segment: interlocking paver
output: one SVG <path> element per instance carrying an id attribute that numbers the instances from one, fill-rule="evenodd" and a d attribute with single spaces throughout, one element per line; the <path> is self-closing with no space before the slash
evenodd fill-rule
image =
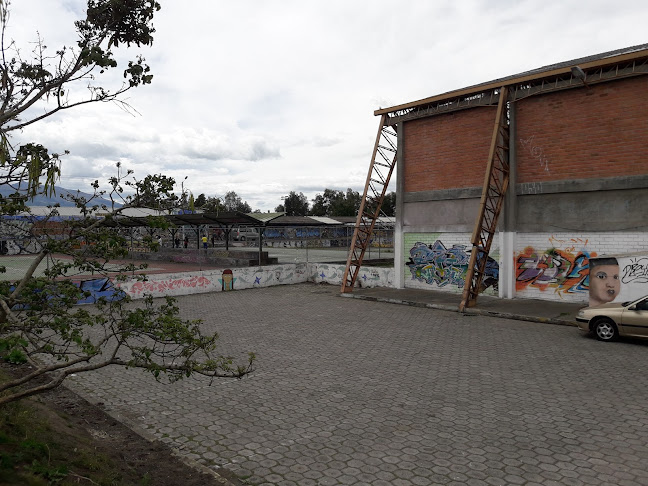
<path id="1" fill-rule="evenodd" d="M 109 412 L 139 427 L 209 467 L 222 466 L 247 478 L 248 484 L 316 485 L 541 484 L 648 484 L 648 374 L 648 346 L 641 342 L 600 343 L 579 334 L 574 328 L 454 313 L 338 297 L 337 288 L 309 284 L 179 297 L 179 303 L 185 318 L 203 318 L 205 330 L 219 332 L 226 355 L 254 351 L 258 354 L 257 372 L 242 381 L 209 381 L 198 378 L 165 385 L 136 370 L 110 368 L 73 378 L 72 388 L 94 401 L 103 402 Z"/>

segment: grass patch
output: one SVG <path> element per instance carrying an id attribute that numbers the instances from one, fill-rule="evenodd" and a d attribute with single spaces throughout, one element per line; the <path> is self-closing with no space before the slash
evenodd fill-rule
<path id="1" fill-rule="evenodd" d="M 94 450 L 91 439 L 78 432 L 73 432 L 66 420 L 52 417 L 35 402 L 26 400 L 16 403 L 12 403 L 0 408 L 0 476 L 2 484 L 15 485 L 92 484 L 111 486 L 121 485 L 118 470 L 107 457 Z"/>
<path id="2" fill-rule="evenodd" d="M 0 485 L 7 486 L 75 485 L 100 486 L 214 486 L 223 484 L 221 480 L 190 467 L 178 459 L 170 448 L 161 442 L 155 441 L 151 442 L 136 434 L 97 407 L 90 404 L 65 388 L 61 387 L 33 399 L 27 399 L 0 407 Z M 242 484 L 228 471 L 222 470 L 232 484 Z M 7 378 L 3 374 L 5 370 L 0 362 L 0 381 Z"/>

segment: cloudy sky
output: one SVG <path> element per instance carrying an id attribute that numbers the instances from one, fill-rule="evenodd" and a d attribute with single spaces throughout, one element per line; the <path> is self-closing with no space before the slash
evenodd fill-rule
<path id="1" fill-rule="evenodd" d="M 91 181 L 112 176 L 117 160 L 140 177 L 158 172 L 184 181 L 195 195 L 220 196 L 233 189 L 255 209 L 273 210 L 290 191 L 302 192 L 311 199 L 326 188 L 363 190 L 378 125 L 373 110 L 408 102 L 550 64 L 647 42 L 648 1 L 642 0 L 545 0 L 302 0 L 159 0 L 163 8 L 154 19 L 156 31 L 153 48 L 125 50 L 120 56 L 128 60 L 141 52 L 153 69 L 153 84 L 126 93 L 127 102 L 138 112 L 130 115 L 114 104 L 90 105 L 58 114 L 13 136 L 15 141 L 38 141 L 54 151 L 71 150 L 63 161 L 61 187 L 87 190 Z M 75 41 L 73 21 L 83 16 L 84 0 L 12 0 L 7 36 L 16 40 L 26 53 L 39 32 L 51 52 Z"/>

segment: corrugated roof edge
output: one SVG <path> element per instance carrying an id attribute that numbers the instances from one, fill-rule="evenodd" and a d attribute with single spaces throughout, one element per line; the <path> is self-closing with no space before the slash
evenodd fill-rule
<path id="1" fill-rule="evenodd" d="M 554 71 L 569 70 L 573 66 L 586 64 L 590 67 L 607 64 L 616 57 L 620 61 L 628 58 L 648 56 L 648 43 L 624 48 L 553 64 L 520 73 L 452 91 L 415 101 L 373 111 L 376 116 L 414 107 L 425 104 L 459 96 L 463 96 L 486 89 L 490 89 L 543 77 L 549 74 L 560 74 Z"/>

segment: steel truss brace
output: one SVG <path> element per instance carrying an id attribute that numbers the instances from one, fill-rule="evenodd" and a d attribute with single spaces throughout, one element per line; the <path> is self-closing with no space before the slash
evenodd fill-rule
<path id="1" fill-rule="evenodd" d="M 585 69 L 586 79 L 577 78 L 570 70 L 559 74 L 552 74 L 547 78 L 541 78 L 515 83 L 508 85 L 510 94 L 509 101 L 515 101 L 531 96 L 597 84 L 608 81 L 648 74 L 648 58 L 641 58 L 614 64 L 615 65 Z M 393 111 L 389 120 L 389 124 L 394 124 L 406 121 L 482 106 L 495 106 L 499 101 L 499 95 L 500 87 L 472 92 L 459 96 L 447 98 L 413 107 L 405 108 Z"/>
<path id="2" fill-rule="evenodd" d="M 441 100 L 435 103 L 420 106 L 401 110 L 391 113 L 390 124 L 395 124 L 405 121 L 457 111 L 480 106 L 493 106 L 497 104 L 499 99 L 499 95 L 497 90 L 490 90 L 482 92 L 473 93 L 467 96 L 456 97 L 451 99 Z"/>
<path id="3" fill-rule="evenodd" d="M 342 293 L 350 293 L 355 285 L 365 252 L 371 241 L 371 236 L 382 206 L 387 188 L 396 163 L 397 151 L 397 136 L 395 127 L 389 127 L 389 117 L 384 113 L 381 117 L 380 124 L 373 151 L 372 158 L 357 218 L 341 289 Z"/>
<path id="4" fill-rule="evenodd" d="M 472 250 L 466 276 L 462 299 L 459 310 L 463 311 L 466 307 L 474 306 L 482 286 L 491 245 L 496 231 L 497 223 L 504 200 L 509 181 L 509 128 L 507 114 L 507 99 L 508 91 L 506 87 L 501 87 L 500 93 L 484 182 L 479 212 L 472 238 Z"/>
<path id="5" fill-rule="evenodd" d="M 648 59 L 640 59 L 610 66 L 586 70 L 586 79 L 577 78 L 570 72 L 560 76 L 557 76 L 550 80 L 542 79 L 516 85 L 510 87 L 511 94 L 509 98 L 513 102 L 530 96 L 572 88 L 587 86 L 603 82 L 642 75 L 648 74 Z"/>

